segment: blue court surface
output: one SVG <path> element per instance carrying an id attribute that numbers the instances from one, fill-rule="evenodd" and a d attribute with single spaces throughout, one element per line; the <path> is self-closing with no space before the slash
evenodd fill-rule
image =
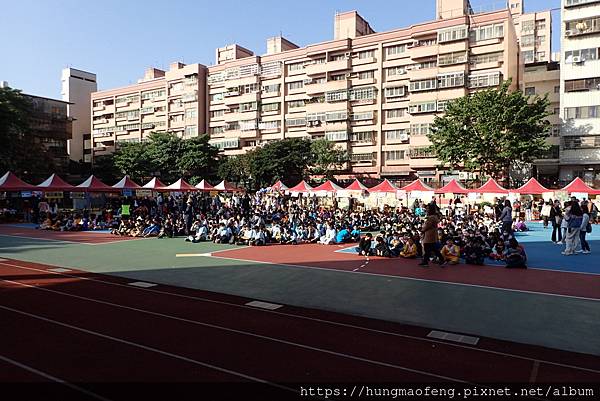
<path id="1" fill-rule="evenodd" d="M 552 227 L 544 229 L 542 223 L 536 222 L 526 223 L 530 230 L 526 232 L 516 233 L 517 240 L 525 247 L 528 259 L 528 268 L 595 274 L 600 274 L 600 225 L 593 225 L 593 232 L 588 234 L 586 238 L 591 246 L 592 254 L 578 254 L 571 256 L 565 256 L 560 253 L 564 250 L 564 245 L 557 245 L 551 242 Z M 355 245 L 338 251 L 345 253 L 355 253 Z M 494 266 L 502 266 L 502 264 L 487 259 L 485 263 Z"/>

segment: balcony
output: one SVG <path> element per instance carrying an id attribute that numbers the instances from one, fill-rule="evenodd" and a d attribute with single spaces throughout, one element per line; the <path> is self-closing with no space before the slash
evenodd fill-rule
<path id="1" fill-rule="evenodd" d="M 439 47 L 436 43 L 435 45 L 419 46 L 413 47 L 410 49 L 410 53 L 411 59 L 430 58 L 437 57 L 439 51 Z"/>
<path id="2" fill-rule="evenodd" d="M 343 71 L 351 68 L 351 58 L 346 59 L 326 62 L 327 63 L 313 64 L 309 64 L 305 66 L 305 72 L 307 76 L 315 75 L 319 75 L 325 72 Z"/>
<path id="3" fill-rule="evenodd" d="M 241 94 L 234 96 L 225 97 L 225 104 L 228 105 L 251 102 L 255 102 L 259 100 L 259 92 L 251 92 L 253 93 Z"/>
<path id="4" fill-rule="evenodd" d="M 306 93 L 310 95 L 311 94 L 315 94 L 332 91 L 339 90 L 345 90 L 349 89 L 350 85 L 350 81 L 343 79 L 345 80 L 330 81 L 322 83 L 316 84 L 310 84 L 305 86 Z"/>

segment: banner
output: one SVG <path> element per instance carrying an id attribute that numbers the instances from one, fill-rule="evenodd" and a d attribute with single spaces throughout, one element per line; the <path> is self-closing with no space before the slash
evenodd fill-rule
<path id="1" fill-rule="evenodd" d="M 45 194 L 45 198 L 52 199 L 61 199 L 64 197 L 64 193 L 62 191 L 58 192 L 46 192 Z"/>
<path id="2" fill-rule="evenodd" d="M 137 197 L 144 197 L 148 196 L 148 197 L 152 196 L 152 190 L 150 189 L 137 189 L 135 192 Z"/>
<path id="3" fill-rule="evenodd" d="M 71 199 L 85 199 L 85 192 L 71 192 L 70 195 Z"/>

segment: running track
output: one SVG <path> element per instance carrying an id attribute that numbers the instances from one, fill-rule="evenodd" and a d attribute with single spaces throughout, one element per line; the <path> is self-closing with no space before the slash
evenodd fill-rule
<path id="1" fill-rule="evenodd" d="M 285 306 L 273 312 L 246 306 L 247 299 L 189 289 L 157 285 L 147 289 L 130 286 L 128 279 L 92 274 L 74 270 L 58 273 L 47 270 L 55 267 L 13 260 L 0 260 L 0 318 L 3 322 L 0 352 L 0 381 L 67 381 L 68 390 L 81 395 L 81 399 L 128 399 L 107 387 L 94 386 L 89 382 L 240 382 L 265 384 L 261 388 L 280 394 L 279 399 L 290 399 L 303 383 L 410 382 L 448 382 L 458 384 L 500 382 L 540 383 L 547 382 L 581 382 L 596 383 L 600 381 L 599 361 L 597 357 L 483 338 L 475 347 L 426 338 L 427 329 L 332 313 Z"/>

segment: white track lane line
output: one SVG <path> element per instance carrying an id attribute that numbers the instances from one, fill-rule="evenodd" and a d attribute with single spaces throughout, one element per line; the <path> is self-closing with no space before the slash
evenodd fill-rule
<path id="1" fill-rule="evenodd" d="M 0 355 L 0 360 L 30 372 L 47 379 L 63 385 L 77 391 L 99 400 L 102 401 L 110 401 L 110 400 L 95 393 L 87 390 L 57 377 L 41 371 L 37 369 L 14 360 L 5 356 Z"/>
<path id="2" fill-rule="evenodd" d="M 577 366 L 550 361 L 514 354 L 446 342 L 424 337 L 420 337 L 360 326 L 334 321 L 306 316 L 291 314 L 285 312 L 252 308 L 245 305 L 195 296 L 181 294 L 155 289 L 151 289 L 136 287 L 132 287 L 124 284 L 70 274 L 52 272 L 52 274 L 110 285 L 142 291 L 147 291 L 156 294 L 166 295 L 184 299 L 216 304 L 245 309 L 303 320 L 321 323 L 329 325 L 354 329 L 374 333 L 436 344 L 442 344 L 447 346 L 471 350 L 530 361 L 537 361 L 545 364 L 591 372 L 600 374 L 600 370 L 596 370 Z M 49 270 L 21 266 L 13 264 L 0 262 L 0 265 L 4 265 L 20 269 L 36 271 L 45 273 Z"/>
<path id="3" fill-rule="evenodd" d="M 463 380 L 397 365 L 389 363 L 356 356 L 348 354 L 311 346 L 294 342 L 259 334 L 198 321 L 169 315 L 138 308 L 122 305 L 110 302 L 87 297 L 80 296 L 64 292 L 10 280 L 0 279 L 0 281 L 38 290 L 57 294 L 83 300 L 150 315 L 210 328 L 269 341 L 308 350 L 371 364 L 400 370 L 449 381 L 460 383 L 470 383 Z M 85 330 L 100 335 L 100 333 L 85 329 L 80 330 Z M 12 309 L 1 305 L 0 308 Z M 102 336 L 109 337 L 111 336 L 102 334 Z M 42 318 L 50 321 L 52 319 Z M 62 323 L 66 326 L 70 325 Z M 51 321 L 57 323 L 61 322 Z"/>
<path id="4" fill-rule="evenodd" d="M 112 336 L 101 333 L 52 319 L 10 307 L 0 305 L 0 309 L 23 315 L 32 318 L 50 323 L 95 336 L 134 347 L 140 349 L 187 362 L 228 374 L 251 381 L 269 385 L 279 388 L 296 392 L 297 390 L 284 386 L 279 385 L 259 378 L 221 367 L 176 354 L 165 351 L 152 347 L 144 345 L 117 337 Z"/>

